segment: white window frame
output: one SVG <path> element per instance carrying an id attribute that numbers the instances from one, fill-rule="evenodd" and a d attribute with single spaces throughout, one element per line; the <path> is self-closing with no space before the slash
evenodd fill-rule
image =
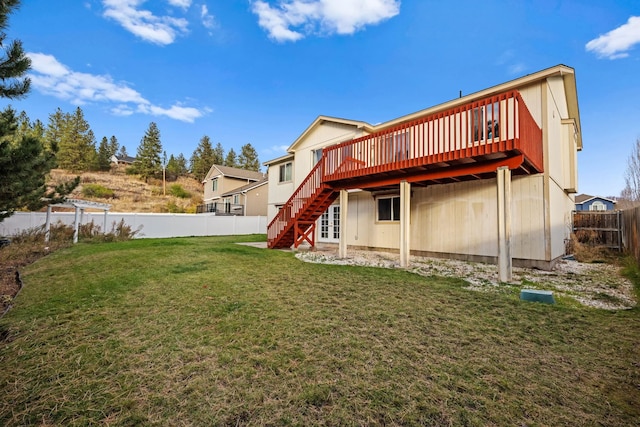
<path id="1" fill-rule="evenodd" d="M 280 183 L 291 182 L 292 180 L 292 175 L 293 163 L 291 162 L 286 162 L 288 163 L 281 164 L 279 167 L 279 177 L 278 182 Z"/>
<path id="2" fill-rule="evenodd" d="M 312 166 L 315 166 L 321 159 L 322 158 L 323 150 L 324 149 L 320 148 L 311 151 L 312 157 Z"/>
<path id="3" fill-rule="evenodd" d="M 380 196 L 376 197 L 376 220 L 379 222 L 400 222 L 400 196 L 396 194 L 397 195 L 392 195 Z M 390 200 L 388 219 L 386 214 L 382 219 L 379 211 L 381 211 L 381 207 L 380 203 L 384 200 Z"/>

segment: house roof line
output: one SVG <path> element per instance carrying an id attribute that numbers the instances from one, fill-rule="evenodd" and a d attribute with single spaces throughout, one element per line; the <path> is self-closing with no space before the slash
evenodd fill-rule
<path id="1" fill-rule="evenodd" d="M 206 175 L 202 182 L 204 183 L 208 180 L 219 176 L 223 176 L 240 179 L 254 181 L 258 181 L 262 180 L 266 176 L 261 172 L 255 171 L 213 164 Z M 219 173 L 215 174 L 216 169 Z"/>
<path id="2" fill-rule="evenodd" d="M 575 70 L 567 65 L 560 64 L 497 85 L 430 107 L 374 126 L 374 131 L 378 131 L 433 113 L 467 103 L 474 99 L 487 97 L 495 94 L 527 85 L 556 76 L 562 77 L 565 89 L 567 93 L 568 107 L 569 118 L 576 120 L 577 134 L 577 141 L 578 149 L 582 150 L 582 140 L 580 120 L 575 77 Z"/>
<path id="3" fill-rule="evenodd" d="M 614 203 L 615 205 L 618 201 L 604 197 L 598 196 L 593 196 L 585 194 L 581 194 L 576 196 L 575 197 L 575 204 L 583 204 L 590 201 L 594 199 L 599 199 L 608 201 Z"/>
<path id="4" fill-rule="evenodd" d="M 562 77 L 567 97 L 568 119 L 574 119 L 576 128 L 576 141 L 579 152 L 583 147 L 575 74 L 575 69 L 563 64 L 559 64 L 536 72 L 454 99 L 388 121 L 373 125 L 366 122 L 320 115 L 305 129 L 287 149 L 287 153 L 292 153 L 296 145 L 302 140 L 317 126 L 324 122 L 330 122 L 355 126 L 357 130 L 362 129 L 370 133 L 376 132 L 434 113 L 468 103 L 475 99 L 486 97 L 509 90 L 528 85 L 556 76 Z M 281 161 L 282 157 L 263 163 L 267 165 Z"/>
<path id="5" fill-rule="evenodd" d="M 287 149 L 288 152 L 292 152 L 295 146 L 299 144 L 313 129 L 324 122 L 329 122 L 341 124 L 351 126 L 353 126 L 357 129 L 364 129 L 370 132 L 372 132 L 374 128 L 373 126 L 366 122 L 362 121 L 347 119 L 328 116 L 323 115 L 319 115 L 302 133 Z"/>
<path id="6" fill-rule="evenodd" d="M 245 185 L 241 187 L 239 187 L 229 191 L 222 194 L 221 197 L 224 197 L 236 194 L 239 194 L 256 188 L 266 184 L 268 183 L 268 178 L 267 178 L 262 179 L 262 180 Z"/>
<path id="7" fill-rule="evenodd" d="M 287 154 L 279 157 L 265 162 L 264 161 L 263 166 L 268 166 L 272 164 L 280 163 L 288 160 L 292 160 L 294 158 L 294 154 L 293 153 L 289 153 Z"/>

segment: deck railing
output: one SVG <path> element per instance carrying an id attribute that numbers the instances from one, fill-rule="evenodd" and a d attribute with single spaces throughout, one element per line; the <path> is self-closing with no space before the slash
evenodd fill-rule
<path id="1" fill-rule="evenodd" d="M 493 154 L 508 152 L 522 154 L 533 168 L 540 173 L 543 169 L 542 132 L 517 91 L 510 91 L 436 113 L 378 132 L 325 148 L 321 159 L 277 214 L 268 226 L 268 242 L 274 241 L 283 231 L 331 181 L 370 176 L 416 167 L 443 164 L 458 160 L 484 157 L 491 160 Z"/>
<path id="2" fill-rule="evenodd" d="M 510 91 L 423 117 L 388 129 L 325 148 L 324 155 L 325 181 L 354 178 L 415 167 L 449 162 L 466 158 L 485 156 L 507 151 L 517 151 L 524 155 L 538 171 L 542 171 L 542 134 L 518 92 Z"/>

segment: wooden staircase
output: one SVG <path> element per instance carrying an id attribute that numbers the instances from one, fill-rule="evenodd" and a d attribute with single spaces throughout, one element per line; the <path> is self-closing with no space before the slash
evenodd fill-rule
<path id="1" fill-rule="evenodd" d="M 293 244 L 296 248 L 305 241 L 314 247 L 315 225 L 316 221 L 337 198 L 339 193 L 323 182 L 323 172 L 324 156 L 313 169 L 268 226 L 268 247 L 273 249 L 280 248 L 290 248 Z"/>

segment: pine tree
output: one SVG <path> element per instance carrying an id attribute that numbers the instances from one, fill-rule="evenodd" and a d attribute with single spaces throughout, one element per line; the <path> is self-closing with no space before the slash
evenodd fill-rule
<path id="1" fill-rule="evenodd" d="M 111 161 L 111 156 L 112 156 L 109 143 L 107 138 L 108 137 L 104 136 L 101 141 L 98 148 L 97 158 L 98 162 L 98 169 L 102 171 L 106 171 L 110 169 Z"/>
<path id="2" fill-rule="evenodd" d="M 119 148 L 117 156 L 118 157 L 122 159 L 123 158 L 128 157 L 128 155 L 126 147 L 123 145 Z"/>
<path id="3" fill-rule="evenodd" d="M 162 146 L 160 138 L 160 132 L 155 122 L 151 122 L 137 150 L 137 158 L 134 164 L 134 171 L 142 177 L 146 181 L 151 177 L 159 175 L 162 173 L 162 161 L 161 157 L 162 153 Z"/>
<path id="4" fill-rule="evenodd" d="M 238 161 L 237 156 L 235 152 L 232 147 L 228 152 L 224 162 L 224 166 L 233 167 L 238 167 Z"/>
<path id="5" fill-rule="evenodd" d="M 255 171 L 260 171 L 260 164 L 257 153 L 253 146 L 249 142 L 241 147 L 241 152 L 238 158 L 238 167 L 248 170 Z"/>
<path id="6" fill-rule="evenodd" d="M 8 25 L 8 15 L 16 9 L 20 4 L 20 0 L 4 0 L 0 2 L 0 48 L 3 52 L 0 56 L 0 97 L 14 99 L 24 98 L 30 89 L 30 79 L 24 76 L 30 68 L 31 62 L 23 50 L 21 41 L 17 40 L 9 42 L 5 50 L 6 39 L 6 35 L 4 31 Z"/>
<path id="7" fill-rule="evenodd" d="M 169 159 L 166 168 L 167 175 L 168 179 L 177 179 L 177 177 L 187 174 L 186 160 L 181 152 L 177 157 L 172 154 Z"/>
<path id="8" fill-rule="evenodd" d="M 224 148 L 222 146 L 220 142 L 219 141 L 213 151 L 214 155 L 213 162 L 214 163 L 212 164 L 223 165 L 224 161 L 224 156 L 225 156 L 224 152 Z"/>
<path id="9" fill-rule="evenodd" d="M 21 208 L 38 209 L 48 203 L 58 203 L 79 184 L 79 177 L 72 181 L 56 185 L 53 189 L 46 187 L 46 177 L 55 164 L 55 152 L 45 149 L 42 138 L 36 136 L 39 131 L 33 128 L 26 132 L 18 132 L 18 123 L 14 113 L 10 106 L 0 114 L 0 221 L 12 215 L 14 211 Z"/>
<path id="10" fill-rule="evenodd" d="M 194 151 L 191 158 L 191 169 L 194 176 L 197 180 L 202 181 L 205 177 L 212 165 L 215 164 L 215 157 L 213 147 L 212 149 L 210 138 L 205 134 L 201 139 L 198 145 Z"/>
<path id="11" fill-rule="evenodd" d="M 49 122 L 45 131 L 45 145 L 46 149 L 57 152 L 65 132 L 66 123 L 66 116 L 59 107 L 55 112 L 49 115 Z"/>
<path id="12" fill-rule="evenodd" d="M 80 177 L 70 182 L 56 185 L 52 190 L 46 186 L 46 178 L 52 168 L 56 166 L 55 147 L 45 143 L 43 138 L 44 128 L 39 120 L 31 126 L 26 114 L 21 115 L 22 131 L 18 132 L 18 121 L 15 116 L 15 111 L 8 107 L 0 115 L 0 221 L 12 215 L 15 210 L 22 208 L 37 209 L 48 203 L 54 203 L 60 201 L 78 185 Z M 21 41 L 12 41 L 4 55 L 0 55 L 0 97 L 13 99 L 26 96 L 30 87 L 30 80 L 24 76 L 30 67 L 30 61 L 23 52 Z M 8 15 L 20 4 L 19 0 L 2 0 L 0 4 L 0 50 L 3 49 L 6 36 L 3 30 L 7 27 Z"/>
<path id="13" fill-rule="evenodd" d="M 61 168 L 75 172 L 91 170 L 96 167 L 97 159 L 95 144 L 95 137 L 88 123 L 85 119 L 81 108 L 77 107 L 74 114 L 67 113 L 63 115 L 61 137 L 59 141 L 58 154 L 58 163 Z"/>
<path id="14" fill-rule="evenodd" d="M 188 172 L 187 163 L 186 159 L 182 153 L 180 153 L 176 158 L 177 169 L 179 173 L 179 175 L 186 175 Z"/>
<path id="15" fill-rule="evenodd" d="M 119 144 L 116 137 L 112 135 L 109 141 L 109 149 L 110 157 L 117 154 L 119 149 Z"/>

